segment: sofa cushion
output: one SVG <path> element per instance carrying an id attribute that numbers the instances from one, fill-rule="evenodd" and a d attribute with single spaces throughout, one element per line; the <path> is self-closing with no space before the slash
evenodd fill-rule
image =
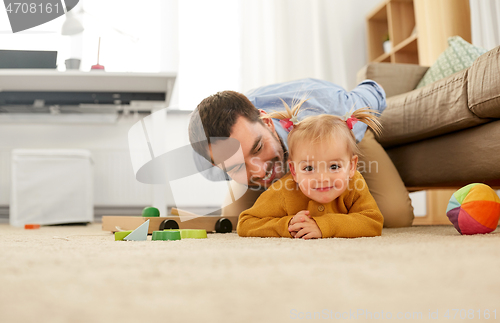
<path id="1" fill-rule="evenodd" d="M 476 60 L 470 69 L 469 74 L 468 97 L 468 103 L 472 112 L 479 117 L 486 118 L 500 118 L 500 47 L 497 47 L 483 55 Z"/>
<path id="2" fill-rule="evenodd" d="M 384 88 L 387 98 L 400 94 L 408 92 L 413 90 L 428 69 L 428 67 L 416 65 L 417 64 L 389 63 L 369 63 L 360 70 L 357 74 L 357 83 L 361 83 L 363 80 L 370 79 L 375 81 Z"/>
<path id="3" fill-rule="evenodd" d="M 496 153 L 500 150 L 500 119 L 483 125 L 421 141 L 386 150 L 397 169 L 403 181 L 407 187 L 459 187 L 474 182 L 481 182 L 496 186 L 500 185 L 500 154 Z"/>
<path id="4" fill-rule="evenodd" d="M 488 119 L 479 118 L 468 109 L 467 83 L 468 68 L 451 76 L 420 89 L 396 96 L 387 99 L 387 107 L 381 116 L 381 121 L 383 128 L 379 142 L 386 148 L 424 139 L 471 127 L 491 121 Z"/>
<path id="5" fill-rule="evenodd" d="M 458 36 L 448 38 L 449 47 L 438 57 L 436 61 L 428 70 L 418 84 L 416 88 L 420 88 L 451 75 L 466 68 L 470 67 L 477 58 L 486 52 L 486 50 L 482 48 L 474 46 Z"/>

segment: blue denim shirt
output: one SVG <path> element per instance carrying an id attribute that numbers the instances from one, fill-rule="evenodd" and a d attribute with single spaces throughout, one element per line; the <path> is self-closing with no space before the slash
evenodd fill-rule
<path id="1" fill-rule="evenodd" d="M 362 82 L 353 90 L 349 92 L 336 84 L 326 81 L 309 78 L 260 87 L 249 92 L 246 95 L 256 108 L 261 109 L 267 112 L 285 110 L 281 98 L 291 107 L 293 106 L 292 101 L 299 101 L 304 98 L 309 98 L 302 106 L 298 116 L 300 120 L 309 115 L 328 114 L 341 116 L 350 111 L 353 105 L 355 110 L 365 107 L 369 107 L 382 113 L 386 106 L 385 92 L 382 87 L 372 80 L 366 80 Z M 198 169 L 206 169 L 202 174 L 211 180 L 226 180 L 222 170 L 216 167 L 208 168 L 212 165 L 202 157 L 195 153 L 195 159 Z M 284 145 L 288 150 L 287 141 L 288 132 L 282 126 L 277 119 L 273 119 L 277 133 L 281 138 Z M 358 122 L 353 126 L 353 131 L 358 142 L 362 139 L 368 126 L 362 122 Z"/>
<path id="2" fill-rule="evenodd" d="M 309 115 L 328 114 L 342 116 L 354 106 L 354 110 L 365 107 L 369 107 L 382 113 L 386 106 L 385 93 L 382 87 L 372 80 L 366 80 L 361 83 L 353 90 L 348 92 L 341 87 L 333 83 L 326 81 L 309 78 L 294 81 L 265 86 L 252 90 L 246 95 L 256 108 L 261 109 L 269 113 L 273 111 L 280 111 L 285 109 L 280 99 L 281 98 L 291 107 L 293 106 L 292 101 L 297 102 L 304 98 L 309 99 L 302 106 L 298 116 L 300 120 Z M 362 122 L 358 122 L 353 126 L 353 131 L 358 142 L 362 139 L 368 126 Z M 276 131 L 286 146 L 288 133 L 281 125 L 277 119 L 273 119 Z"/>

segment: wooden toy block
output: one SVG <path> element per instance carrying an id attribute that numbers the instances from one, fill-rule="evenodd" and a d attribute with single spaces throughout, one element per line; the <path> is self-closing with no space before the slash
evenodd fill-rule
<path id="1" fill-rule="evenodd" d="M 133 231 L 119 231 L 114 233 L 115 235 L 115 241 L 121 241 Z"/>
<path id="2" fill-rule="evenodd" d="M 198 216 L 188 212 L 180 210 L 180 215 L 169 215 L 165 217 L 122 216 L 114 215 L 102 216 L 102 230 L 107 231 L 114 232 L 122 230 L 134 230 L 148 220 L 149 222 L 148 234 L 152 234 L 153 232 L 168 229 L 191 229 L 206 230 L 206 232 L 212 232 L 225 233 L 235 231 L 238 220 L 238 216 L 225 216 L 215 215 Z M 172 209 L 172 213 L 178 212 L 178 210 Z M 184 217 L 185 221 L 181 221 L 181 217 Z"/>
<path id="3" fill-rule="evenodd" d="M 160 213 L 158 209 L 154 207 L 145 207 L 142 212 L 142 216 L 145 217 L 159 217 L 160 215 Z"/>
<path id="4" fill-rule="evenodd" d="M 207 238 L 207 234 L 206 230 L 190 229 L 184 229 L 174 230 L 169 229 L 163 231 L 180 231 L 181 237 L 183 239 L 202 239 Z"/>
<path id="5" fill-rule="evenodd" d="M 124 238 L 124 240 L 129 241 L 145 241 L 147 240 L 149 225 L 149 220 L 148 220 L 142 224 L 132 232 Z"/>
<path id="6" fill-rule="evenodd" d="M 152 241 L 168 241 L 181 240 L 181 235 L 180 231 L 176 230 L 168 230 L 166 231 L 153 231 L 152 236 Z"/>

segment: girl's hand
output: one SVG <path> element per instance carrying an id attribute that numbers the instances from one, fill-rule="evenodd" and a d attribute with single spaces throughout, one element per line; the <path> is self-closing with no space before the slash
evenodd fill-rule
<path id="1" fill-rule="evenodd" d="M 304 210 L 299 212 L 290 220 L 289 225 L 289 227 L 295 223 L 304 222 L 308 219 L 310 219 L 308 210 Z"/>
<path id="2" fill-rule="evenodd" d="M 290 231 L 290 226 L 296 223 L 304 222 L 308 219 L 310 219 L 308 210 L 304 210 L 299 212 L 290 220 L 289 225 L 289 231 L 292 237 L 296 237 L 295 236 L 297 232 L 295 231 Z"/>
<path id="3" fill-rule="evenodd" d="M 302 222 L 296 223 L 290 226 L 289 225 L 289 230 L 294 238 L 301 238 L 306 239 L 317 238 L 321 238 L 322 236 L 321 230 L 319 228 L 314 219 L 310 218 L 306 222 Z M 292 232 L 296 232 L 293 235 Z"/>

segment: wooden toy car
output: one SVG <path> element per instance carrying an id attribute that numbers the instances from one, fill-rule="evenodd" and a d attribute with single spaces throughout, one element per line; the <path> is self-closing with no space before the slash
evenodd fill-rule
<path id="1" fill-rule="evenodd" d="M 156 231 L 168 229 L 203 229 L 209 232 L 226 233 L 231 232 L 236 230 L 238 220 L 238 216 L 226 216 L 224 217 L 215 215 L 197 216 L 190 213 L 193 217 L 189 217 L 189 220 L 181 221 L 181 216 L 173 214 L 165 217 L 126 216 L 113 215 L 103 216 L 102 219 L 102 231 L 108 231 L 115 232 L 123 230 L 134 230 L 147 220 L 150 220 L 148 234 L 152 234 L 153 231 Z M 178 213 L 177 209 L 172 209 L 171 213 Z M 181 214 L 184 213 L 189 213 L 181 210 Z"/>

